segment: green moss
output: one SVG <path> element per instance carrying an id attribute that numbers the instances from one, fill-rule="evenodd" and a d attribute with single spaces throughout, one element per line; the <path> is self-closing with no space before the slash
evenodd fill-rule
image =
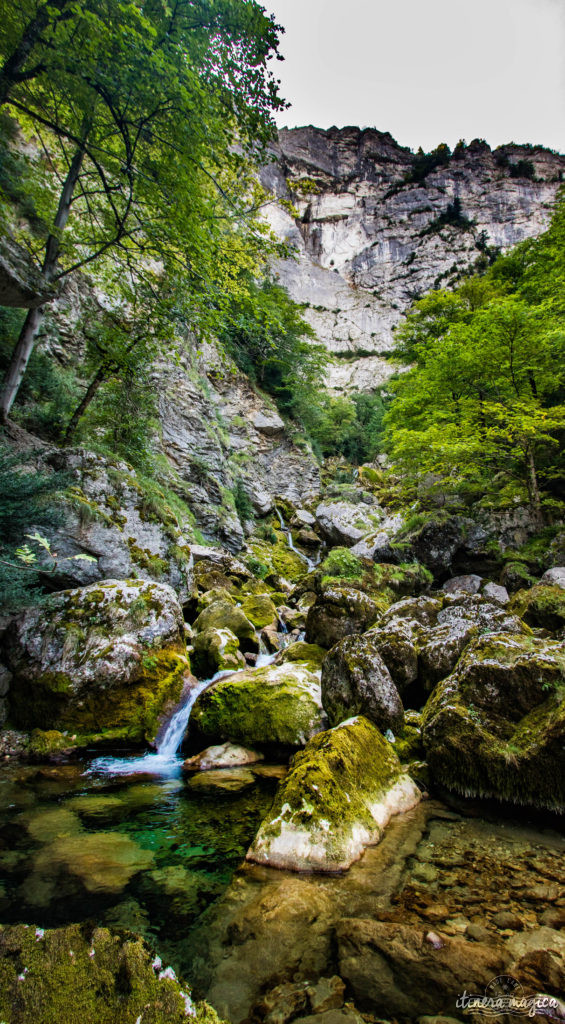
<path id="1" fill-rule="evenodd" d="M 49 730 L 45 731 L 38 729 L 34 729 L 31 733 L 28 746 L 28 750 L 31 756 L 38 759 L 44 758 L 55 752 L 62 750 L 70 746 L 68 738 L 59 731 L 55 730 Z"/>
<path id="2" fill-rule="evenodd" d="M 46 931 L 37 939 L 35 927 L 17 926 L 0 927 L 0 1018 L 11 1024 L 114 1024 L 142 1019 L 144 1024 L 186 1024 L 187 1019 L 195 1020 L 196 1024 L 220 1024 L 214 1010 L 205 1003 L 195 1004 L 196 1015 L 188 1019 L 186 997 L 190 989 L 181 982 L 167 978 L 160 978 L 152 966 L 153 954 L 142 940 L 132 935 L 125 937 L 101 928 L 89 928 L 76 925 Z"/>
<path id="3" fill-rule="evenodd" d="M 565 590 L 557 586 L 550 586 L 543 584 L 539 584 L 528 590 L 522 589 L 516 593 L 512 599 L 509 610 L 523 618 L 526 623 L 533 627 L 543 628 L 552 631 L 557 631 L 565 628 Z"/>
<path id="4" fill-rule="evenodd" d="M 318 678 L 302 664 L 284 664 L 242 673 L 220 681 L 200 695 L 191 713 L 191 724 L 205 740 L 230 740 L 248 747 L 261 746 L 300 747 L 321 727 L 322 715 Z"/>
<path id="5" fill-rule="evenodd" d="M 321 569 L 325 577 L 338 577 L 346 579 L 361 579 L 363 572 L 362 561 L 347 548 L 343 547 L 334 547 L 324 561 L 322 562 Z"/>
<path id="6" fill-rule="evenodd" d="M 371 811 L 404 773 L 392 746 L 367 719 L 359 716 L 311 739 L 303 752 L 296 754 L 292 761 L 290 771 L 280 785 L 268 817 L 262 825 L 250 854 L 253 859 L 262 848 L 268 850 L 282 833 L 288 834 L 289 828 L 300 836 L 307 834 L 309 843 L 317 850 L 323 847 L 324 870 L 339 869 L 348 858 L 351 862 L 351 841 L 358 843 L 357 835 L 361 829 L 365 834 L 364 845 L 380 835 L 381 831 Z"/>
<path id="7" fill-rule="evenodd" d="M 156 555 L 152 554 L 149 549 L 143 549 L 138 546 L 133 537 L 129 537 L 127 541 L 132 562 L 151 573 L 155 578 L 160 578 L 169 571 L 169 567 L 167 561 Z"/>
<path id="8" fill-rule="evenodd" d="M 281 659 L 283 663 L 303 662 L 307 663 L 311 671 L 315 671 L 321 669 L 322 662 L 327 653 L 325 649 L 315 644 L 298 641 L 285 649 L 282 654 Z"/>
<path id="9" fill-rule="evenodd" d="M 252 624 L 257 628 L 262 628 L 274 622 L 277 618 L 277 613 L 275 605 L 269 596 L 265 595 L 251 595 L 244 600 L 241 609 Z"/>
<path id="10" fill-rule="evenodd" d="M 476 641 L 463 655 L 454 674 L 439 684 L 427 704 L 423 716 L 424 743 L 433 778 L 448 788 L 467 795 L 496 798 L 516 803 L 562 811 L 565 807 L 565 762 L 563 757 L 565 734 L 565 656 L 562 645 L 529 637 L 497 634 Z"/>

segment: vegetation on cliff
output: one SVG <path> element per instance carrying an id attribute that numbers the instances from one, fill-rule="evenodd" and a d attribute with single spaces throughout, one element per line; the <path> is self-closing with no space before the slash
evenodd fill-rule
<path id="1" fill-rule="evenodd" d="M 565 475 L 562 440 L 565 427 L 565 308 L 562 301 L 565 272 L 565 198 L 559 199 L 550 230 L 536 240 L 528 240 L 497 260 L 483 277 L 473 276 L 453 291 L 434 291 L 417 302 L 398 333 L 397 359 L 412 366 L 390 383 L 393 402 L 386 417 L 385 445 L 396 467 L 412 485 L 425 480 L 428 492 L 473 496 L 506 494 L 506 498 L 527 501 L 540 521 L 555 506 Z"/>

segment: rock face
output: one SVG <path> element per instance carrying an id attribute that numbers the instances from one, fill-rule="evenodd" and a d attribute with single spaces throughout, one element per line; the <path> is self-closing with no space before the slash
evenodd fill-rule
<path id="1" fill-rule="evenodd" d="M 234 485 L 239 481 L 248 495 L 256 513 L 264 515 L 273 510 L 275 494 L 299 504 L 319 491 L 319 468 L 309 448 L 294 445 L 284 423 L 267 397 L 258 395 L 246 378 L 224 354 L 221 358 L 211 346 L 203 346 L 199 357 L 186 353 L 177 365 L 163 367 L 156 380 L 159 396 L 159 412 L 162 430 L 162 449 L 178 477 L 179 487 L 188 503 L 205 538 L 219 540 L 229 551 L 236 552 L 242 548 L 244 540 L 243 528 L 236 513 L 233 496 Z"/>
<path id="2" fill-rule="evenodd" d="M 182 613 L 175 594 L 170 587 L 156 583 L 108 580 L 101 584 L 58 593 L 41 606 L 27 610 L 16 619 L 5 639 L 5 655 L 14 677 L 10 689 L 10 718 L 24 728 L 68 730 L 83 736 L 110 732 L 113 737 L 133 740 L 154 739 L 163 710 L 179 701 L 184 685 L 191 679 L 186 650 Z"/>
<path id="3" fill-rule="evenodd" d="M 335 645 L 323 660 L 321 682 L 322 702 L 331 724 L 335 725 L 352 716 L 361 714 L 375 724 L 383 733 L 390 728 L 395 733 L 401 730 L 404 722 L 404 711 L 399 695 L 388 670 L 377 649 L 367 636 L 350 636 Z"/>
<path id="4" fill-rule="evenodd" d="M 321 702 L 319 676 L 311 671 L 307 663 L 296 662 L 287 664 L 269 666 L 252 671 L 240 672 L 216 683 L 201 694 L 192 709 L 190 727 L 206 741 L 219 742 L 227 740 L 246 746 L 296 748 L 304 746 L 308 740 L 327 725 Z"/>
<path id="5" fill-rule="evenodd" d="M 419 789 L 404 772 L 392 748 L 368 719 L 358 717 L 349 720 L 311 740 L 302 754 L 295 756 L 289 773 L 280 785 L 271 812 L 263 822 L 255 839 L 247 854 L 247 859 L 263 864 L 298 871 L 339 871 L 347 868 L 360 857 L 366 846 L 378 843 L 391 816 L 414 807 L 420 799 Z"/>
<path id="6" fill-rule="evenodd" d="M 294 299 L 307 303 L 307 315 L 319 338 L 334 356 L 328 377 L 331 388 L 371 390 L 391 375 L 384 357 L 393 346 L 393 329 L 415 298 L 432 288 L 451 284 L 461 272 L 474 265 L 487 246 L 507 248 L 546 229 L 555 195 L 565 168 L 565 158 L 543 149 L 509 145 L 492 152 L 487 144 L 476 140 L 464 148 L 458 147 L 448 163 L 434 167 L 422 180 L 414 180 L 415 156 L 397 144 L 389 134 L 352 127 L 324 130 L 310 127 L 280 130 L 275 162 L 264 169 L 263 181 L 276 195 L 293 201 L 297 217 L 273 205 L 268 217 L 277 234 L 296 248 L 299 260 L 279 264 L 279 277 Z M 440 226 L 436 220 L 458 198 L 466 223 Z M 531 160 L 536 178 L 512 177 L 511 165 Z"/>
<path id="7" fill-rule="evenodd" d="M 561 643 L 505 633 L 494 633 L 478 639 L 467 648 L 452 675 L 440 683 L 425 708 L 423 719 L 423 740 L 433 779 L 447 788 L 467 795 L 497 798 L 519 804 L 562 811 L 565 805 L 565 652 Z"/>

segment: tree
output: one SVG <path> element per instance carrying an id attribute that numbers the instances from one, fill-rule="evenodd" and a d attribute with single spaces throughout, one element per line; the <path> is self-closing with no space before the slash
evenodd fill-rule
<path id="1" fill-rule="evenodd" d="M 502 488 L 509 479 L 526 492 L 534 515 L 541 521 L 544 505 L 544 488 L 558 486 L 564 472 L 560 456 L 565 420 L 565 307 L 563 296 L 565 262 L 563 248 L 565 230 L 564 199 L 559 200 L 550 230 L 536 241 L 525 243 L 512 253 L 497 259 L 484 278 L 472 278 L 454 292 L 436 292 L 417 303 L 399 332 L 398 357 L 404 362 L 412 362 L 411 368 L 389 384 L 394 399 L 385 420 L 387 449 L 405 478 L 416 483 L 426 477 L 439 490 L 482 493 Z"/>
<path id="2" fill-rule="evenodd" d="M 283 106 L 267 62 L 276 52 L 279 28 L 254 0 L 179 0 L 170 8 L 158 0 L 125 4 L 112 0 L 40 5 L 36 15 L 50 11 L 50 27 L 37 33 L 24 59 L 13 60 L 29 36 L 30 0 L 19 13 L 12 12 L 10 33 L 2 35 L 4 74 L 16 64 L 7 93 L 8 109 L 17 116 L 23 133 L 36 144 L 34 201 L 43 232 L 24 232 L 21 239 L 40 268 L 45 292 L 53 291 L 66 276 L 88 267 L 108 286 L 109 264 L 118 262 L 133 285 L 148 266 L 177 266 L 193 296 L 193 326 L 209 327 L 211 311 L 221 309 L 223 295 L 243 269 L 255 271 L 269 250 L 265 232 L 254 215 L 262 198 L 252 176 L 252 157 L 259 158 L 273 132 L 271 112 Z M 0 395 L 0 414 L 5 418 L 10 412 L 46 310 L 44 305 L 28 312 Z M 19 20 L 19 38 L 12 23 Z"/>

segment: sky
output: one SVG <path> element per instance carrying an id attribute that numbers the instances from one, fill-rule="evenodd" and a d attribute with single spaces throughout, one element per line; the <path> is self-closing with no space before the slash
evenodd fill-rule
<path id="1" fill-rule="evenodd" d="M 541 144 L 565 153 L 565 0 L 260 0 L 286 29 L 279 48 L 286 61 L 272 66 L 281 83 L 281 93 L 293 105 L 277 118 L 279 126 L 315 125 L 321 127 L 355 125 L 387 131 L 402 145 L 428 151 L 444 141 L 452 147 L 461 139 L 485 138 L 492 147 L 508 142 Z"/>

